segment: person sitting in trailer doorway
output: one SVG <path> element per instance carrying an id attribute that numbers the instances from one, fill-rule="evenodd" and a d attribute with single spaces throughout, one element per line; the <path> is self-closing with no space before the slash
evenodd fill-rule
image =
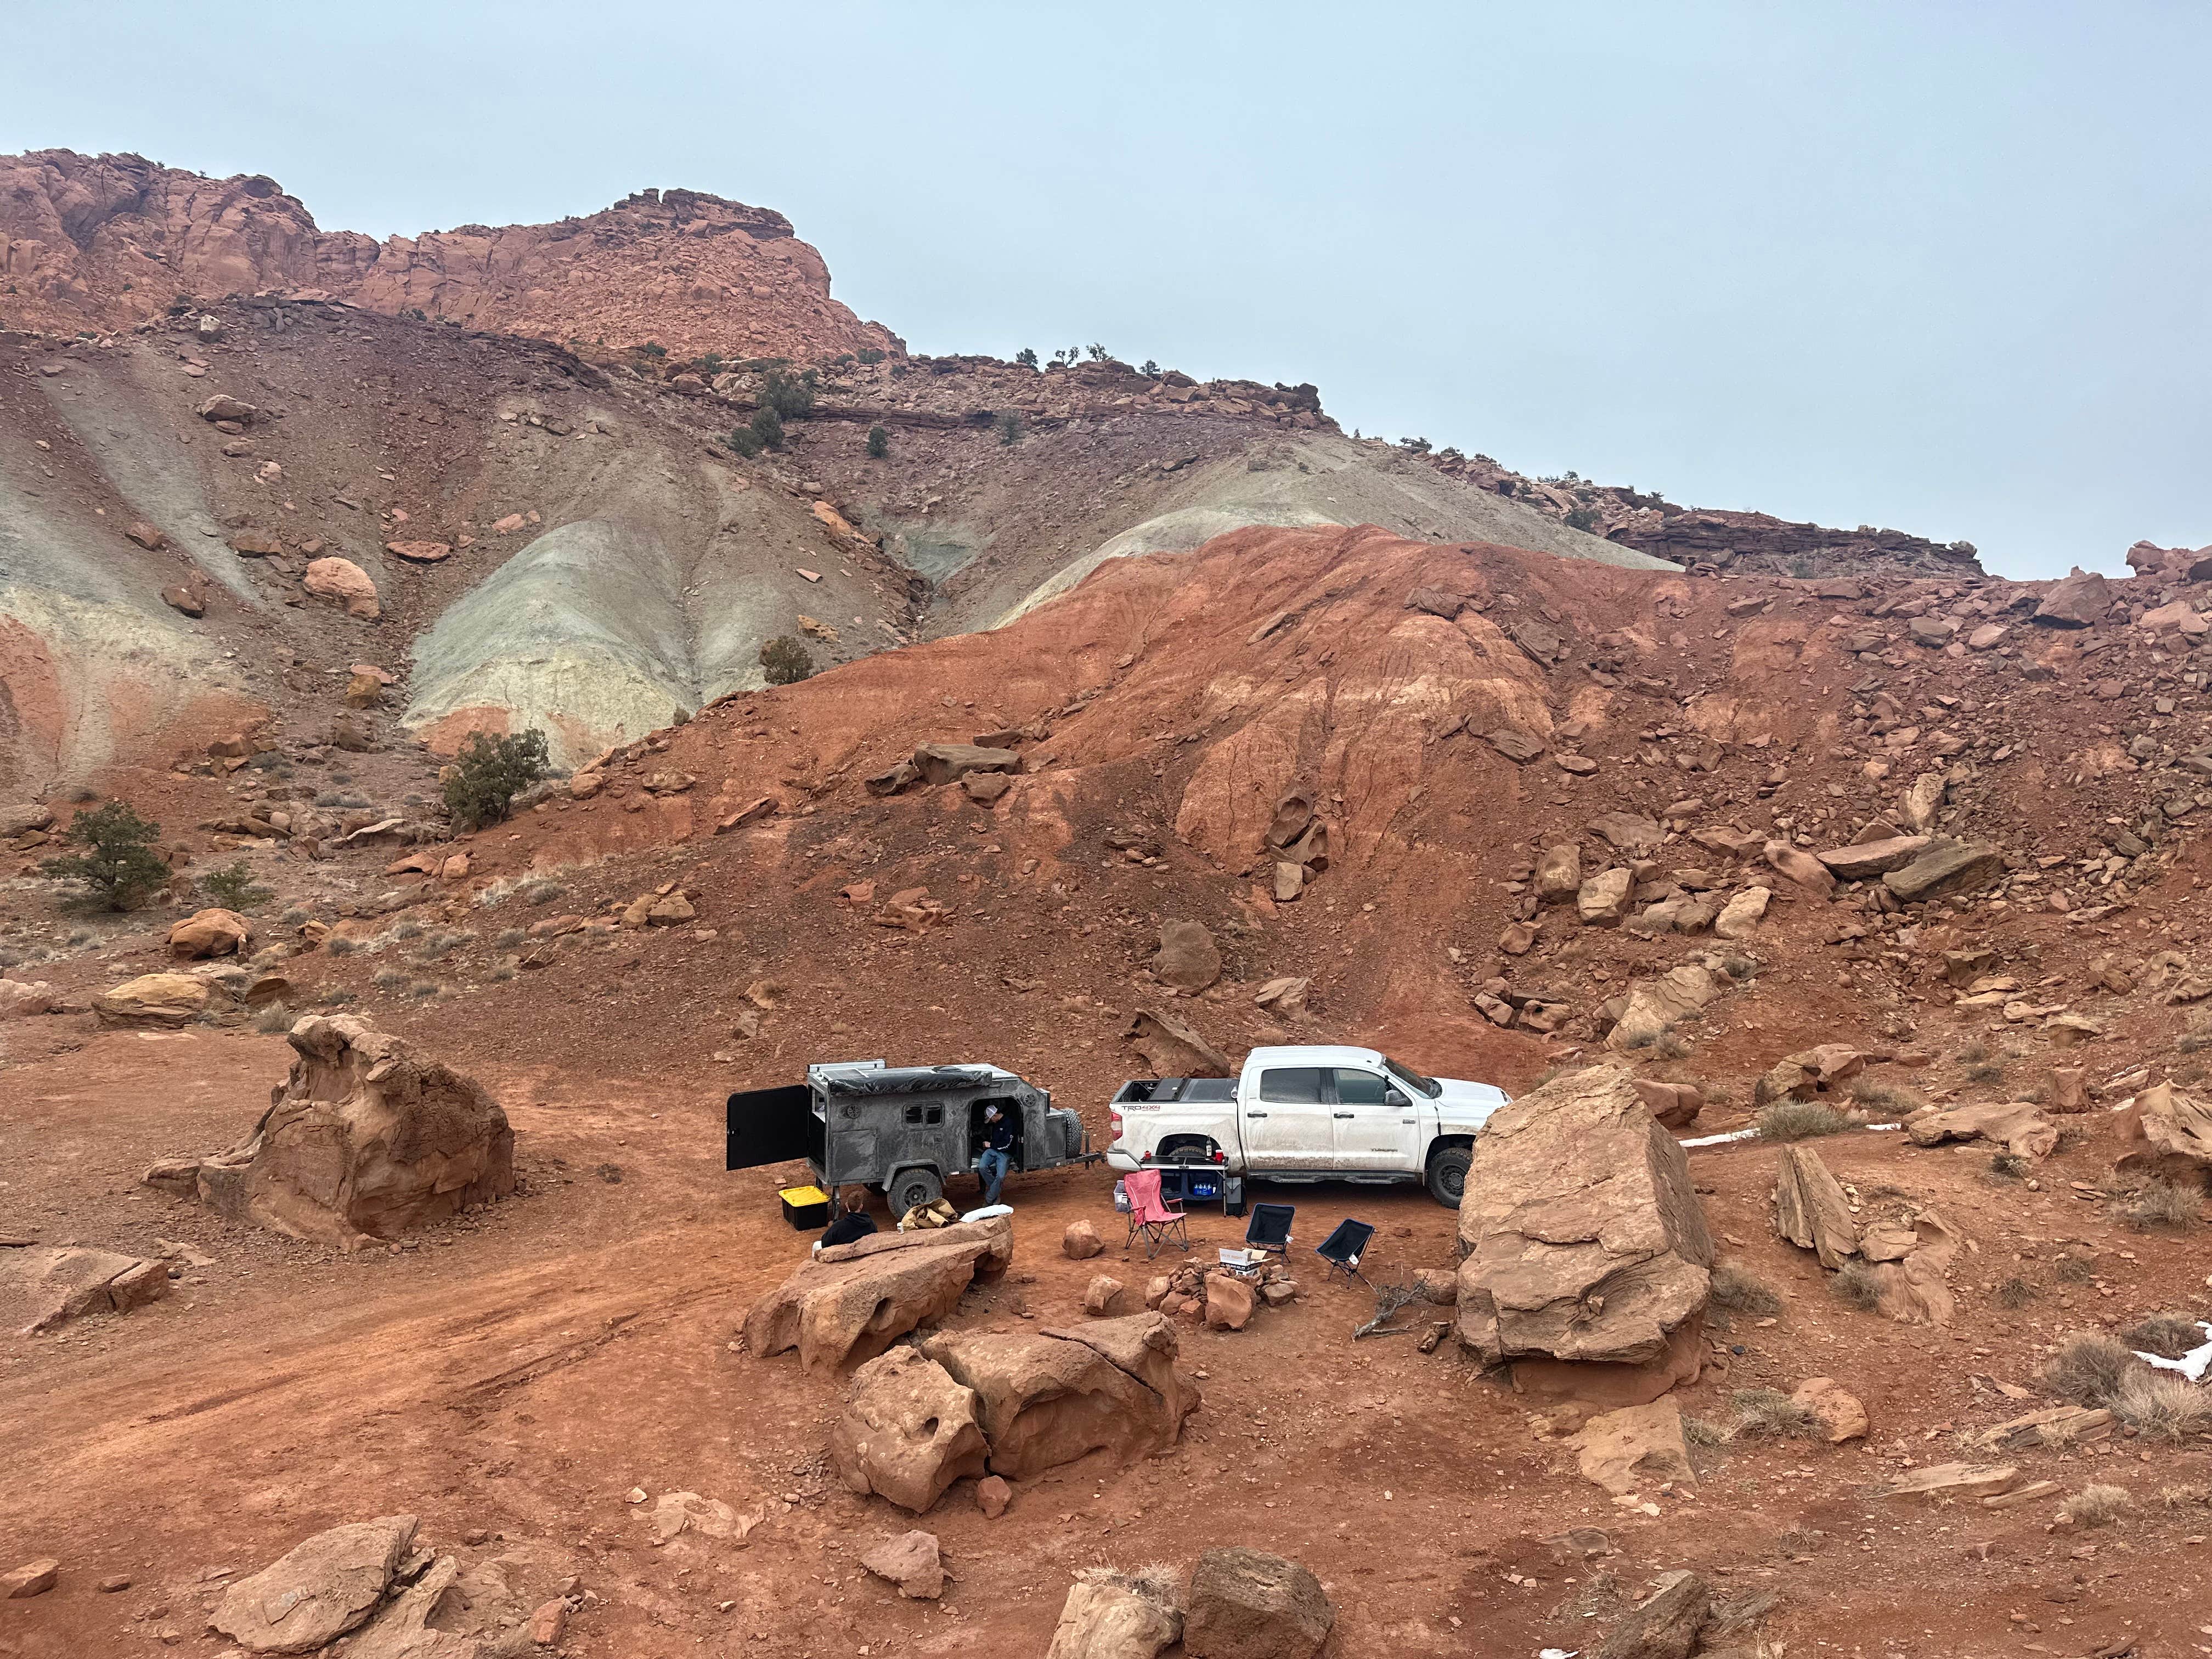
<path id="1" fill-rule="evenodd" d="M 988 1207 L 1001 1203 L 1000 1188 L 1009 1169 L 1013 1145 L 1013 1129 L 1002 1108 L 995 1103 L 986 1107 L 981 1133 L 982 1148 L 977 1165 L 983 1182 L 982 1206 Z"/>
<path id="2" fill-rule="evenodd" d="M 848 1188 L 843 1196 L 842 1211 L 824 1231 L 814 1249 L 817 1250 L 850 1243 L 876 1233 L 878 1229 L 873 1220 L 866 1212 L 866 1194 L 865 1189 L 856 1187 Z"/>

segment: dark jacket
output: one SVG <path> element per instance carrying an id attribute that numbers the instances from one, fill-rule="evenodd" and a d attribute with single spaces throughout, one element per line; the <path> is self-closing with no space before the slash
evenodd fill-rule
<path id="1" fill-rule="evenodd" d="M 872 1218 L 864 1212 L 848 1211 L 842 1213 L 830 1224 L 822 1235 L 820 1244 L 825 1249 L 852 1242 L 877 1232 L 878 1229 Z"/>
<path id="2" fill-rule="evenodd" d="M 994 1121 L 987 1120 L 982 1128 L 982 1141 L 984 1149 L 1011 1152 L 1013 1144 L 1013 1135 L 1011 1123 L 1005 1116 Z"/>

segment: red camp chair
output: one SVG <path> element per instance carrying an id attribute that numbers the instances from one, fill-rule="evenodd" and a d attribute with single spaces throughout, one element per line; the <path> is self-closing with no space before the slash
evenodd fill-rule
<path id="1" fill-rule="evenodd" d="M 1134 1171 L 1125 1176 L 1124 1186 L 1129 1203 L 1129 1231 L 1124 1250 L 1132 1248 L 1141 1233 L 1147 1242 L 1147 1260 L 1153 1258 L 1159 1249 L 1171 1242 L 1187 1253 L 1189 1249 L 1184 1210 L 1167 1207 L 1161 1195 L 1162 1172 L 1156 1169 Z"/>

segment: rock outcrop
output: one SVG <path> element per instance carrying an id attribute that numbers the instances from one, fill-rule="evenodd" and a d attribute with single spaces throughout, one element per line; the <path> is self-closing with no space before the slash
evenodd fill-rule
<path id="1" fill-rule="evenodd" d="M 1714 1249 L 1680 1142 L 1654 1121 L 1623 1068 L 1602 1065 L 1555 1078 L 1498 1111 L 1486 1127 L 1461 1206 L 1457 1326 L 1461 1340 L 1492 1364 L 1528 1357 L 1629 1366 L 1661 1359 L 1672 1334 L 1699 1316 L 1706 1299 Z"/>
<path id="2" fill-rule="evenodd" d="M 146 1182 L 175 1196 L 204 1203 L 223 1215 L 297 1237 L 352 1248 L 364 1238 L 391 1238 L 514 1192 L 513 1133 L 503 1111 L 480 1085 L 441 1063 L 417 1059 L 405 1042 L 349 1016 L 309 1016 L 295 1023 L 288 1038 L 296 1055 L 287 1079 L 272 1091 L 272 1102 L 245 1142 L 211 1158 L 167 1159 L 148 1170 Z"/>
<path id="3" fill-rule="evenodd" d="M 763 1358 L 798 1348 L 803 1370 L 809 1373 L 876 1357 L 902 1335 L 949 1315 L 971 1283 L 1002 1277 L 1013 1255 L 1011 1223 L 1004 1216 L 925 1231 L 878 1234 L 821 1251 L 747 1310 L 742 1326 L 747 1351 Z"/>
<path id="4" fill-rule="evenodd" d="M 94 1012 L 102 1025 L 149 1028 L 175 1028 L 190 1023 L 210 1006 L 216 993 L 209 980 L 185 973 L 158 973 L 135 977 L 94 998 Z"/>
<path id="5" fill-rule="evenodd" d="M 830 1449 L 833 1465 L 848 1489 L 864 1494 L 874 1493 L 918 1514 L 928 1510 L 957 1480 L 984 1476 L 988 1449 L 977 1416 L 977 1397 L 938 1364 L 911 1347 L 897 1347 L 864 1364 L 854 1373 L 844 1413 L 832 1427 Z"/>
<path id="6" fill-rule="evenodd" d="M 1179 1346 L 1171 1324 L 1156 1311 L 1091 1322 L 1077 1330 L 942 1333 L 926 1340 L 922 1352 L 976 1395 L 994 1473 L 1018 1480 L 1098 1451 L 1125 1463 L 1176 1442 L 1184 1418 L 1198 1406 L 1198 1395 L 1173 1370 Z"/>
<path id="7" fill-rule="evenodd" d="M 1121 1580 L 1102 1574 L 1073 1585 L 1064 1603 L 1046 1659 L 1152 1659 L 1182 1636 L 1183 1615 L 1168 1597 L 1141 1581 Z"/>
<path id="8" fill-rule="evenodd" d="M 2195 1189 L 2203 1189 L 2212 1176 L 2212 1108 L 2164 1082 L 2140 1091 L 2119 1115 L 2121 1151 L 2116 1167 L 2130 1175 L 2158 1176 Z"/>
<path id="9" fill-rule="evenodd" d="M 142 1259 L 112 1251 L 80 1247 L 0 1249 L 0 1329 L 17 1329 L 27 1334 L 51 1331 L 75 1319 L 94 1315 L 125 1313 L 170 1295 L 167 1261 Z"/>
<path id="10" fill-rule="evenodd" d="M 1821 1267 L 1833 1272 L 1858 1253 L 1858 1231 L 1849 1201 L 1836 1179 L 1813 1150 L 1802 1145 L 1785 1145 L 1780 1150 L 1775 1198 L 1777 1231 L 1796 1247 L 1814 1251 Z"/>
<path id="11" fill-rule="evenodd" d="M 172 954 L 182 958 L 197 959 L 237 954 L 251 939 L 252 927 L 245 917 L 228 908 L 214 908 L 200 911 L 173 924 L 167 941 Z"/>
<path id="12" fill-rule="evenodd" d="M 412 1549 L 417 1517 L 404 1515 L 337 1526 L 308 1538 L 268 1567 L 228 1587 L 209 1620 L 209 1624 L 251 1653 L 295 1655 L 312 1652 L 362 1625 L 376 1611 Z"/>
<path id="13" fill-rule="evenodd" d="M 1184 1650 L 1195 1659 L 1310 1659 L 1325 1644 L 1335 1623 L 1335 1613 L 1316 1575 L 1298 1563 L 1252 1548 L 1235 1547 L 1206 1550 L 1194 1567 L 1184 1614 Z"/>

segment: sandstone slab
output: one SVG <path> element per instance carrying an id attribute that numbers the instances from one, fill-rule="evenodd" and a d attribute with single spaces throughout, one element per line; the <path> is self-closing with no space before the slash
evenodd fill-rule
<path id="1" fill-rule="evenodd" d="M 951 1314 L 971 1284 L 1001 1278 L 1012 1258 L 1012 1231 L 1008 1218 L 1002 1216 L 923 1231 L 881 1233 L 822 1251 L 797 1268 L 781 1285 L 751 1304 L 742 1324 L 748 1352 L 764 1358 L 797 1348 L 804 1371 L 811 1372 L 874 1358 L 900 1337 Z"/>
<path id="2" fill-rule="evenodd" d="M 977 1414 L 977 1398 L 936 1363 L 911 1347 L 894 1347 L 855 1370 L 843 1413 L 831 1429 L 830 1449 L 833 1466 L 848 1488 L 863 1495 L 873 1493 L 917 1514 L 927 1512 L 957 1480 L 984 1476 L 988 1450 Z"/>
<path id="3" fill-rule="evenodd" d="M 310 1653 L 360 1626 L 376 1610 L 413 1545 L 417 1522 L 414 1516 L 403 1515 L 342 1525 L 315 1534 L 258 1573 L 228 1586 L 209 1620 L 211 1626 L 257 1655 Z"/>

